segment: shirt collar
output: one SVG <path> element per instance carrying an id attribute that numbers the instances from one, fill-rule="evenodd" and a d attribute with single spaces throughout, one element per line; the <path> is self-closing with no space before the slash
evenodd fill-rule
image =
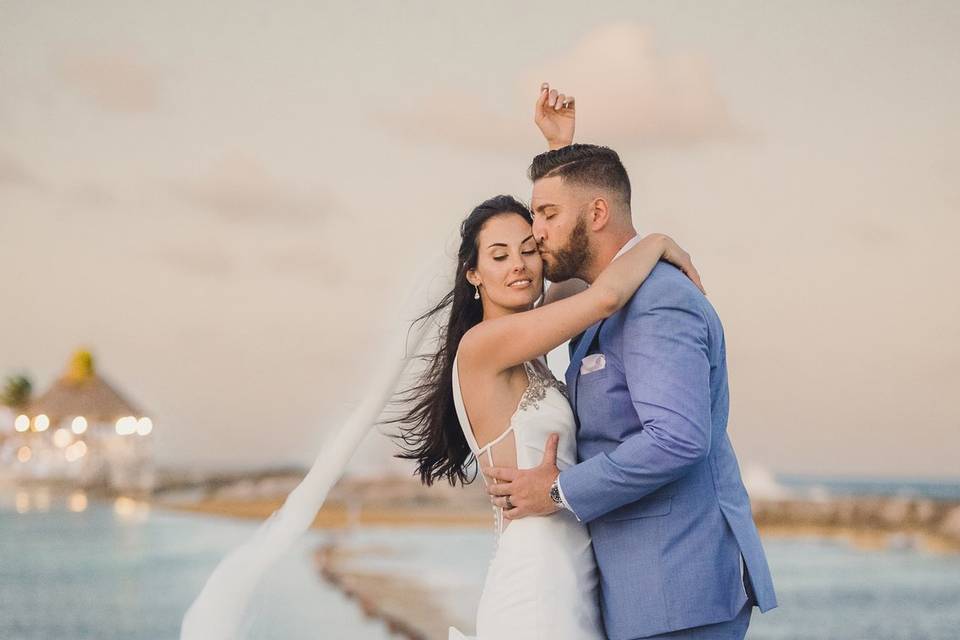
<path id="1" fill-rule="evenodd" d="M 614 257 L 613 260 L 615 260 L 627 251 L 640 242 L 641 238 L 640 234 L 637 234 L 634 236 L 624 244 Z"/>

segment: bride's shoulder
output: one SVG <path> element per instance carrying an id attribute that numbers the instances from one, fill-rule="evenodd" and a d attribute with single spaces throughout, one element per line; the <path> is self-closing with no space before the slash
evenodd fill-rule
<path id="1" fill-rule="evenodd" d="M 461 365 L 461 370 L 468 367 L 471 369 L 483 365 L 483 355 L 486 349 L 484 337 L 482 331 L 478 331 L 479 324 L 470 328 L 463 336 L 457 346 L 456 352 L 454 357 Z"/>
<path id="2" fill-rule="evenodd" d="M 456 376 L 460 381 L 471 380 L 476 382 L 478 373 L 482 372 L 484 364 L 482 351 L 475 340 L 469 340 L 466 334 L 458 345 L 453 358 L 453 369 Z"/>
<path id="3" fill-rule="evenodd" d="M 460 363 L 461 367 L 466 362 L 468 363 L 472 361 L 475 350 L 475 341 L 468 338 L 469 330 L 457 345 L 456 350 L 453 356 L 453 361 Z"/>

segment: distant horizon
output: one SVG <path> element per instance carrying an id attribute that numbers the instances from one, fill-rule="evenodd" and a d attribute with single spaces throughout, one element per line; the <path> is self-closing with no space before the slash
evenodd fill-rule
<path id="1" fill-rule="evenodd" d="M 772 469 L 763 469 L 773 474 L 777 480 L 812 480 L 844 482 L 848 481 L 879 482 L 893 481 L 902 482 L 960 484 L 960 474 L 952 476 L 946 475 L 940 476 L 900 475 L 896 474 L 882 475 L 827 473 L 823 474 L 813 473 L 780 472 Z M 311 465 L 277 463 L 273 465 L 252 466 L 196 467 L 179 467 L 167 465 L 158 465 L 157 470 L 163 473 L 193 473 L 213 475 L 219 473 L 229 474 L 246 472 L 255 473 L 265 473 L 287 471 L 308 472 Z M 397 469 L 391 469 L 384 472 L 381 477 L 409 477 L 414 480 L 417 476 L 413 473 L 407 474 Z M 345 476 L 378 477 L 368 472 L 357 472 L 348 470 Z"/>

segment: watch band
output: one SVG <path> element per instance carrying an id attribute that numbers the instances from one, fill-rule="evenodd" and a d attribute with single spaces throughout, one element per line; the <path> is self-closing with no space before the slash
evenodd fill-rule
<path id="1" fill-rule="evenodd" d="M 565 508 L 565 505 L 561 497 L 559 489 L 559 475 L 551 485 L 549 493 L 551 499 L 555 505 L 561 508 Z"/>

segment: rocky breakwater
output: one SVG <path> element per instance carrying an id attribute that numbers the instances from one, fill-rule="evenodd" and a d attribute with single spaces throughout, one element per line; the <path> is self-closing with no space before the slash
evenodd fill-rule
<path id="1" fill-rule="evenodd" d="M 382 621 L 391 632 L 409 640 L 446 640 L 449 624 L 462 626 L 466 623 L 442 605 L 443 599 L 437 587 L 420 580 L 414 575 L 397 576 L 382 572 L 358 569 L 350 562 L 354 557 L 374 555 L 389 557 L 396 553 L 394 549 L 370 547 L 350 547 L 326 544 L 317 549 L 315 559 L 319 571 L 324 579 L 355 601 L 366 615 Z"/>
<path id="2" fill-rule="evenodd" d="M 865 497 L 859 496 L 815 499 L 762 499 L 753 501 L 754 517 L 763 535 L 812 535 L 849 538 L 859 545 L 871 548 L 922 548 L 935 551 L 960 552 L 960 502 L 906 497 Z"/>

